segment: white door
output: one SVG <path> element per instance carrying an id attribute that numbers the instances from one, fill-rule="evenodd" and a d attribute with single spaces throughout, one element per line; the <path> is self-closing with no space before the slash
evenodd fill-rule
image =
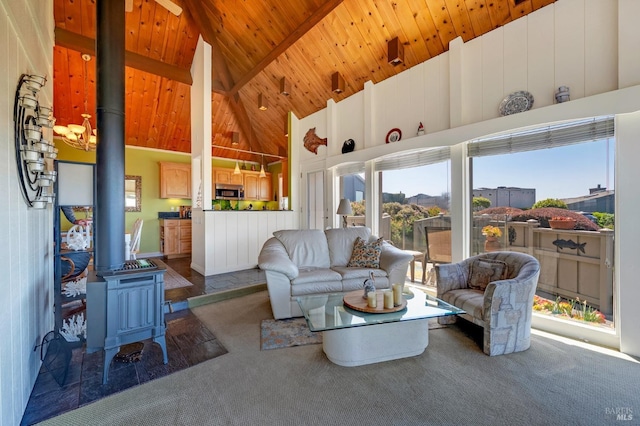
<path id="1" fill-rule="evenodd" d="M 316 171 L 307 174 L 307 213 L 308 211 L 307 223 L 309 229 L 325 229 L 324 186 L 324 171 Z"/>

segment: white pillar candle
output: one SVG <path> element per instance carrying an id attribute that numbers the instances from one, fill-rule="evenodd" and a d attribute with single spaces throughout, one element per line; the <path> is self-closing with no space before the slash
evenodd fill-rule
<path id="1" fill-rule="evenodd" d="M 393 288 L 394 305 L 397 306 L 401 305 L 403 301 L 402 294 L 403 288 L 403 284 L 393 284 L 392 288 Z"/>
<path id="2" fill-rule="evenodd" d="M 375 291 L 370 291 L 367 295 L 367 302 L 369 307 L 372 308 L 376 308 L 377 306 L 377 292 Z"/>
<path id="3" fill-rule="evenodd" d="M 393 309 L 394 305 L 394 295 L 392 291 L 388 290 L 384 292 L 384 308 L 387 309 Z"/>

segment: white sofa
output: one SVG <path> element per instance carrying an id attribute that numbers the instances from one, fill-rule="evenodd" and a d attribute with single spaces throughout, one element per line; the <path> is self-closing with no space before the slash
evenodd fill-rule
<path id="1" fill-rule="evenodd" d="M 378 239 L 371 235 L 370 229 L 365 227 L 352 227 L 326 230 L 283 230 L 274 232 L 274 236 L 264 243 L 258 259 L 259 267 L 265 271 L 272 310 L 275 319 L 298 317 L 303 315 L 295 299 L 299 296 L 351 291 L 363 288 L 364 281 L 373 270 L 376 288 L 382 289 L 389 288 L 391 284 L 405 281 L 408 266 L 413 256 L 384 241 L 380 257 L 379 268 L 368 268 L 346 267 L 350 260 L 355 240 L 359 237 L 368 242 Z"/>

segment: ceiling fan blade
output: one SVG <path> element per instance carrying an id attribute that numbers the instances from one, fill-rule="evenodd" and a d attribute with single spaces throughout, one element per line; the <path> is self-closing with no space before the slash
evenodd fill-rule
<path id="1" fill-rule="evenodd" d="M 182 8 L 170 0 L 156 0 L 157 3 L 164 7 L 170 12 L 177 16 L 179 16 L 182 12 Z"/>
<path id="2" fill-rule="evenodd" d="M 125 0 L 125 11 L 127 12 L 131 12 L 133 9 L 133 0 Z"/>

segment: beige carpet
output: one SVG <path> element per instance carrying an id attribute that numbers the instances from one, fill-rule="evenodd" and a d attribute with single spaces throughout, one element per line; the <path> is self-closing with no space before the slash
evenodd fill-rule
<path id="1" fill-rule="evenodd" d="M 192 286 L 193 284 L 187 280 L 178 273 L 173 269 L 166 264 L 166 272 L 164 278 L 164 284 L 165 290 L 179 288 L 183 287 Z"/>
<path id="2" fill-rule="evenodd" d="M 479 336 L 474 329 L 455 326 L 429 331 L 430 345 L 421 356 L 357 367 L 340 367 L 326 360 L 320 344 L 265 351 L 260 351 L 260 324 L 262 319 L 272 318 L 266 291 L 244 297 L 199 307 L 192 310 L 218 338 L 230 353 L 144 385 L 106 398 L 45 422 L 50 425 L 320 425 L 600 425 L 636 424 L 640 408 L 638 385 L 640 381 L 640 364 L 631 358 L 610 350 L 600 350 L 578 342 L 537 334 L 532 337 L 532 347 L 526 352 L 494 357 L 485 356 L 477 342 Z M 615 410 L 632 410 L 633 422 L 616 421 Z"/>

